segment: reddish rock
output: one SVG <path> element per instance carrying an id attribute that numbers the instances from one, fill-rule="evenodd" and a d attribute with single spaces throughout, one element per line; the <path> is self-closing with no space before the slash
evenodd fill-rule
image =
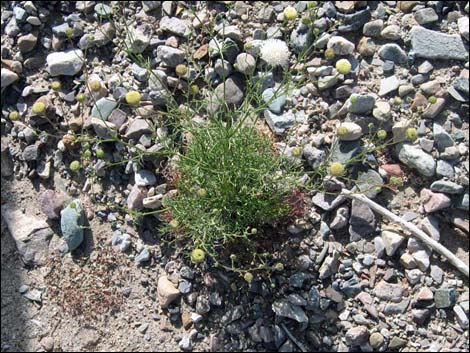
<path id="1" fill-rule="evenodd" d="M 403 172 L 399 164 L 386 164 L 381 166 L 381 168 L 390 176 L 394 176 L 399 177 L 403 176 Z"/>
<path id="2" fill-rule="evenodd" d="M 38 201 L 40 205 L 41 211 L 50 219 L 59 219 L 60 215 L 60 211 L 61 211 L 64 205 L 64 198 L 62 194 L 53 190 L 46 190 L 39 196 Z"/>
<path id="3" fill-rule="evenodd" d="M 421 199 L 424 209 L 427 213 L 431 213 L 449 207 L 451 204 L 451 200 L 447 195 L 440 193 L 435 193 L 428 189 L 423 189 L 420 194 Z"/>

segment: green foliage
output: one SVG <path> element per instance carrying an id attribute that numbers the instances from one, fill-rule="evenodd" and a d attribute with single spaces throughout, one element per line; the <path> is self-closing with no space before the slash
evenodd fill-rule
<path id="1" fill-rule="evenodd" d="M 194 247 L 199 248 L 216 258 L 220 246 L 228 246 L 241 241 L 249 243 L 251 238 L 257 233 L 252 231 L 253 227 L 259 227 L 286 215 L 290 211 L 285 198 L 293 188 L 288 176 L 283 173 L 289 165 L 273 148 L 271 141 L 258 133 L 254 126 L 245 126 L 238 123 L 229 126 L 218 120 L 212 120 L 205 125 L 188 128 L 192 135 L 186 152 L 180 155 L 175 167 L 180 176 L 176 184 L 179 194 L 166 200 L 166 205 L 171 217 L 170 227 L 174 230 L 176 223 L 178 232 L 191 240 Z"/>

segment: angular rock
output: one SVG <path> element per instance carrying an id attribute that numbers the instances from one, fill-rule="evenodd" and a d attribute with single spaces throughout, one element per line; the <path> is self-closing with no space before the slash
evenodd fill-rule
<path id="1" fill-rule="evenodd" d="M 349 55 L 353 53 L 355 48 L 354 44 L 343 37 L 341 36 L 333 36 L 328 40 L 327 47 L 328 49 L 332 49 L 336 55 Z"/>
<path id="2" fill-rule="evenodd" d="M 2 90 L 6 87 L 12 84 L 18 80 L 19 78 L 19 76 L 17 74 L 10 70 L 5 68 L 1 68 L 1 88 Z"/>
<path id="3" fill-rule="evenodd" d="M 386 252 L 388 256 L 393 256 L 403 242 L 404 241 L 404 237 L 397 233 L 391 231 L 385 230 L 383 230 L 381 234 L 382 239 L 385 247 Z"/>
<path id="4" fill-rule="evenodd" d="M 350 220 L 349 221 L 350 226 L 349 230 L 351 237 L 351 241 L 356 241 L 374 232 L 376 227 L 376 221 L 375 216 L 373 212 L 368 205 L 362 202 L 353 199 L 352 203 Z"/>
<path id="5" fill-rule="evenodd" d="M 422 25 L 432 23 L 438 21 L 438 16 L 433 8 L 428 7 L 419 10 L 414 13 L 414 17 L 418 24 Z"/>
<path id="6" fill-rule="evenodd" d="M 98 99 L 93 107 L 91 112 L 91 116 L 95 118 L 98 118 L 103 120 L 107 120 L 109 116 L 116 107 L 117 107 L 118 103 L 113 99 L 105 97 Z"/>
<path id="7" fill-rule="evenodd" d="M 375 198 L 380 191 L 383 184 L 383 180 L 379 173 L 371 169 L 370 169 L 363 173 L 360 173 L 356 182 L 356 187 L 369 198 Z"/>
<path id="8" fill-rule="evenodd" d="M 144 199 L 147 195 L 147 190 L 143 187 L 139 187 L 136 183 L 132 188 L 128 196 L 127 201 L 127 205 L 130 210 L 142 210 L 143 208 L 143 201 Z"/>
<path id="9" fill-rule="evenodd" d="M 346 133 L 342 133 L 338 136 L 339 140 L 344 141 L 353 141 L 357 140 L 361 138 L 363 134 L 361 126 L 357 124 L 350 122 L 342 122 L 340 126 L 341 129 L 345 129 Z"/>
<path id="10" fill-rule="evenodd" d="M 283 113 L 285 114 L 279 115 L 275 114 L 268 110 L 264 110 L 264 117 L 270 129 L 278 135 L 282 135 L 286 130 L 292 127 L 296 123 L 302 124 L 301 123 L 305 122 L 306 118 L 305 114 L 303 112 L 299 112 L 295 114 L 290 111 Z"/>
<path id="11" fill-rule="evenodd" d="M 55 52 L 48 55 L 46 59 L 47 65 L 47 69 L 51 76 L 57 76 L 62 75 L 69 76 L 73 76 L 81 71 L 85 60 L 83 52 L 79 49 L 71 49 L 64 52 Z"/>
<path id="12" fill-rule="evenodd" d="M 45 265 L 48 260 L 48 256 L 49 242 L 52 237 L 53 233 L 48 224 L 43 220 L 30 215 L 25 214 L 19 210 L 12 208 L 10 204 L 6 204 L 1 207 L 1 214 L 16 245 L 21 259 L 26 266 L 38 266 Z"/>
<path id="13" fill-rule="evenodd" d="M 287 301 L 283 300 L 277 300 L 272 305 L 272 309 L 276 315 L 282 317 L 286 317 L 296 321 L 300 323 L 304 323 L 308 322 L 308 317 L 300 306 L 293 305 Z"/>
<path id="14" fill-rule="evenodd" d="M 398 89 L 400 82 L 397 77 L 395 75 L 387 77 L 381 80 L 380 89 L 378 95 L 382 97 Z"/>
<path id="15" fill-rule="evenodd" d="M 160 21 L 160 29 L 166 32 L 177 35 L 183 37 L 187 37 L 189 34 L 189 30 L 184 21 L 183 21 L 176 17 L 172 17 L 164 16 Z"/>
<path id="16" fill-rule="evenodd" d="M 409 167 L 417 170 L 421 174 L 427 177 L 431 177 L 435 174 L 436 166 L 436 162 L 433 157 L 429 154 L 423 151 L 419 148 L 415 146 L 408 144 L 401 144 L 397 146 L 398 150 L 398 156 L 400 161 Z"/>
<path id="17" fill-rule="evenodd" d="M 346 339 L 346 344 L 349 346 L 359 346 L 367 342 L 369 338 L 369 332 L 366 326 L 358 326 L 357 327 L 353 327 L 348 330 L 345 337 Z"/>
<path id="18" fill-rule="evenodd" d="M 170 282 L 166 276 L 161 276 L 158 280 L 157 287 L 157 291 L 160 304 L 161 308 L 166 308 L 174 301 L 180 296 L 180 292 L 171 281 Z"/>
<path id="19" fill-rule="evenodd" d="M 420 197 L 425 211 L 429 213 L 435 212 L 445 208 L 450 207 L 451 203 L 451 199 L 444 194 L 440 193 L 435 193 L 429 190 L 430 189 L 423 188 L 420 193 Z"/>
<path id="20" fill-rule="evenodd" d="M 136 141 L 140 139 L 142 135 L 152 133 L 153 131 L 149 123 L 144 119 L 135 119 L 129 126 L 126 132 L 125 136 L 126 138 L 136 140 Z"/>
<path id="21" fill-rule="evenodd" d="M 404 292 L 404 288 L 402 284 L 394 284 L 388 283 L 382 280 L 375 286 L 374 290 L 374 294 L 380 299 L 388 301 L 396 302 L 400 302 L 403 296 Z"/>
<path id="22" fill-rule="evenodd" d="M 169 67 L 175 67 L 179 64 L 183 63 L 185 59 L 185 52 L 179 49 L 164 45 L 162 45 L 157 48 L 157 58 L 162 61 L 163 64 Z"/>
<path id="23" fill-rule="evenodd" d="M 431 184 L 431 190 L 435 192 L 438 192 L 450 194 L 460 194 L 464 192 L 464 188 L 463 186 L 453 182 L 445 180 L 437 180 Z"/>
<path id="24" fill-rule="evenodd" d="M 406 52 L 398 45 L 394 43 L 389 43 L 384 45 L 379 49 L 378 54 L 381 59 L 386 60 L 392 61 L 396 64 L 401 65 L 406 65 L 408 58 Z"/>
<path id="25" fill-rule="evenodd" d="M 349 100 L 349 104 L 348 108 L 349 112 L 356 114 L 361 114 L 368 113 L 373 110 L 376 101 L 374 96 L 365 94 L 366 95 L 356 94 L 352 94 Z"/>
<path id="26" fill-rule="evenodd" d="M 461 37 L 458 35 L 450 35 L 424 28 L 420 26 L 415 26 L 410 30 L 411 45 L 415 55 L 418 57 L 429 59 L 452 60 L 468 60 L 468 53 L 463 42 Z"/>

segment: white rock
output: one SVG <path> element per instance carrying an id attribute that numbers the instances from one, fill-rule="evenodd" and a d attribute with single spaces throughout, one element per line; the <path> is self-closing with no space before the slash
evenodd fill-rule
<path id="1" fill-rule="evenodd" d="M 1 71 L 1 89 L 2 89 L 10 85 L 19 79 L 19 76 L 15 73 L 12 71 L 5 68 L 2 68 Z"/>
<path id="2" fill-rule="evenodd" d="M 60 76 L 58 75 L 73 76 L 77 74 L 77 73 L 81 71 L 84 63 L 84 56 L 83 52 L 79 49 L 73 49 L 63 52 L 57 52 L 49 54 L 46 59 L 47 63 L 47 69 L 51 76 Z"/>
<path id="3" fill-rule="evenodd" d="M 384 243 L 386 252 L 388 256 L 393 256 L 398 249 L 402 243 L 404 239 L 404 237 L 403 237 L 397 233 L 391 231 L 385 230 L 380 234 Z"/>

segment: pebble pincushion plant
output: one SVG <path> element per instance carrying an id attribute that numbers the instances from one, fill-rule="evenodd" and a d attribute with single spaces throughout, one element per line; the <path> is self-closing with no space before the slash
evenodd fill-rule
<path id="1" fill-rule="evenodd" d="M 164 200 L 168 214 L 168 230 L 178 237 L 189 239 L 191 259 L 194 263 L 204 261 L 204 256 L 195 256 L 203 252 L 216 261 L 224 262 L 220 257 L 222 251 L 230 251 L 232 245 L 244 245 L 248 250 L 252 247 L 254 237 L 261 236 L 263 227 L 289 214 L 290 210 L 286 197 L 293 191 L 293 185 L 285 174 L 289 165 L 272 147 L 272 141 L 258 133 L 254 126 L 245 126 L 241 124 L 228 125 L 218 120 L 213 120 L 204 125 L 190 128 L 192 137 L 184 154 L 180 154 L 175 166 L 179 177 L 176 182 L 177 194 Z"/>
<path id="2" fill-rule="evenodd" d="M 285 67 L 289 64 L 289 58 L 290 54 L 289 49 L 284 41 L 276 39 L 269 39 L 264 41 L 260 51 L 260 56 L 269 66 L 276 67 L 278 66 Z"/>

